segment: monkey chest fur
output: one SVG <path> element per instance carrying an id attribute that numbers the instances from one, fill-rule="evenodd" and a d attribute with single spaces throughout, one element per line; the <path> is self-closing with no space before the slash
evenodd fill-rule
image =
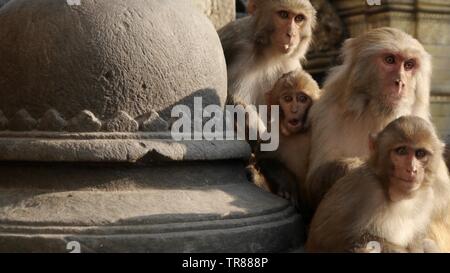
<path id="1" fill-rule="evenodd" d="M 433 207 L 432 201 L 434 196 L 432 189 L 429 188 L 420 193 L 421 197 L 397 202 L 391 202 L 385 206 L 379 208 L 380 212 L 376 214 L 380 216 L 374 218 L 369 228 L 375 235 L 395 244 L 406 247 L 414 241 L 419 236 L 424 235 L 431 221 L 431 218 Z"/>

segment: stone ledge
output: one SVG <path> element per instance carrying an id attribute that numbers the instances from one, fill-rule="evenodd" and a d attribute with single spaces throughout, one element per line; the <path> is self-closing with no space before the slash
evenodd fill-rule
<path id="1" fill-rule="evenodd" d="M 245 174 L 241 163 L 234 161 L 219 161 L 175 164 L 171 163 L 163 166 L 147 167 L 82 166 L 78 164 L 48 164 L 0 163 L 0 176 L 4 177 L 0 184 L 0 252 L 67 252 L 67 242 L 74 241 L 81 243 L 81 252 L 272 252 L 283 252 L 299 248 L 304 241 L 304 231 L 301 218 L 287 201 L 260 189 L 245 180 Z"/>
<path id="2" fill-rule="evenodd" d="M 159 140 L 137 139 L 92 139 L 88 140 L 66 139 L 28 138 L 9 138 L 0 138 L 0 161 L 63 162 L 123 162 L 134 163 L 140 161 L 148 162 L 177 161 L 217 160 L 238 159 L 248 159 L 250 155 L 250 146 L 244 141 L 208 141 L 204 140 L 196 141 L 176 141 L 164 139 Z"/>
<path id="3" fill-rule="evenodd" d="M 301 241 L 298 229 L 300 222 L 298 215 L 291 215 L 290 217 L 273 222 L 244 227 L 212 230 L 205 230 L 156 234 L 120 234 L 108 236 L 104 235 L 46 235 L 12 234 L 0 233 L 0 252 L 29 252 L 68 252 L 67 243 L 73 241 L 79 242 L 83 253 L 99 252 L 116 253 L 230 253 L 261 253 L 287 252 L 300 247 Z"/>

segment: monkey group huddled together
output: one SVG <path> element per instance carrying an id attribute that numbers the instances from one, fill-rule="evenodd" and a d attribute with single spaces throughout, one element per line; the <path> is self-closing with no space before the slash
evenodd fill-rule
<path id="1" fill-rule="evenodd" d="M 303 70 L 301 64 L 312 40 L 317 14 L 309 0 L 249 0 L 248 5 L 249 16 L 231 23 L 219 31 L 228 67 L 228 101 L 233 104 L 254 105 L 280 105 L 279 128 L 266 128 L 280 132 L 280 144 L 277 151 L 265 152 L 254 148 L 254 159 L 249 169 L 256 184 L 274 193 L 291 200 L 303 215 L 308 227 L 306 250 L 312 252 L 370 252 L 374 242 L 381 247 L 378 252 L 450 252 L 450 179 L 444 156 L 444 146 L 431 122 L 430 110 L 431 58 L 419 41 L 401 30 L 385 27 L 370 30 L 358 37 L 346 40 L 341 51 L 341 64 L 332 69 L 326 79 L 322 90 L 309 74 Z"/>

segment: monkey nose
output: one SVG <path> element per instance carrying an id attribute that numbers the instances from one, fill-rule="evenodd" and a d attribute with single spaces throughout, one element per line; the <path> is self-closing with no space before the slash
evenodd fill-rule
<path id="1" fill-rule="evenodd" d="M 396 85 L 400 87 L 404 87 L 405 86 L 404 82 L 400 79 L 396 79 L 395 82 Z"/>
<path id="2" fill-rule="evenodd" d="M 407 169 L 408 174 L 413 175 L 417 174 L 417 168 L 413 167 Z"/>

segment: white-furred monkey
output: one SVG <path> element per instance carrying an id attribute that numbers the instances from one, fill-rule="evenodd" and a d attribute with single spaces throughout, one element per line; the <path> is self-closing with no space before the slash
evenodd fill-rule
<path id="1" fill-rule="evenodd" d="M 304 56 L 310 44 L 312 37 L 312 30 L 316 21 L 316 11 L 308 0 L 249 0 L 248 4 L 249 16 L 230 23 L 218 31 L 224 51 L 227 64 L 228 76 L 228 101 L 233 104 L 254 105 L 265 105 L 265 99 L 264 94 L 273 87 L 275 83 L 283 74 L 301 67 L 300 61 Z"/>
<path id="2" fill-rule="evenodd" d="M 431 69 L 431 57 L 417 40 L 400 30 L 392 28 L 379 28 L 371 30 L 357 38 L 349 39 L 345 42 L 342 51 L 343 63 L 332 70 L 325 83 L 323 95 L 312 107 L 310 115 L 313 124 L 311 141 L 310 164 L 306 186 L 308 195 L 308 200 L 313 207 L 317 206 L 323 196 L 335 181 L 353 167 L 348 164 L 355 157 L 365 158 L 370 154 L 366 143 L 368 134 L 379 132 L 390 122 L 402 115 L 415 115 L 430 121 L 429 104 Z M 435 187 L 439 188 L 435 197 L 441 205 L 443 215 L 450 216 L 448 208 L 450 197 L 449 193 L 450 181 L 443 159 L 436 173 Z M 433 233 L 442 250 L 450 251 L 450 222 L 442 216 L 433 225 Z M 347 164 L 343 164 L 343 160 L 348 160 Z"/>
<path id="3" fill-rule="evenodd" d="M 341 164 L 343 159 L 358 157 L 365 158 L 370 153 L 366 144 L 368 134 L 379 132 L 390 122 L 400 116 L 407 115 L 416 115 L 425 119 L 430 120 L 429 106 L 431 67 L 431 57 L 417 40 L 400 30 L 392 28 L 378 28 L 370 31 L 356 38 L 348 39 L 344 44 L 342 51 L 343 64 L 332 69 L 324 84 L 324 94 L 318 102 L 312 107 L 310 115 L 313 123 L 310 159 L 310 165 L 307 184 L 312 204 L 316 206 L 328 188 L 340 177 L 333 174 L 343 175 L 348 164 Z"/>
<path id="4" fill-rule="evenodd" d="M 432 125 L 423 119 L 415 116 L 406 116 L 393 121 L 377 137 L 371 137 L 370 145 L 371 155 L 367 163 L 353 170 L 335 183 L 327 193 L 320 204 L 312 221 L 306 246 L 306 250 L 310 252 L 364 252 L 365 247 L 372 241 L 380 242 L 381 252 L 435 252 L 439 250 L 432 241 L 426 238 L 433 216 L 440 207 L 439 200 L 435 199 L 436 189 L 433 185 L 440 163 L 443 159 L 443 144 L 438 138 Z"/>
<path id="5" fill-rule="evenodd" d="M 260 152 L 256 153 L 256 163 L 264 177 L 259 179 L 263 181 L 255 181 L 256 184 L 267 183 L 267 188 L 274 193 L 290 199 L 297 205 L 301 198 L 302 184 L 305 180 L 308 164 L 310 133 L 311 125 L 308 116 L 310 108 L 313 104 L 320 96 L 321 91 L 316 81 L 306 72 L 300 68 L 283 75 L 266 95 L 267 105 L 279 105 L 280 112 L 279 119 L 279 134 L 280 138 L 278 150 L 271 152 Z"/>

